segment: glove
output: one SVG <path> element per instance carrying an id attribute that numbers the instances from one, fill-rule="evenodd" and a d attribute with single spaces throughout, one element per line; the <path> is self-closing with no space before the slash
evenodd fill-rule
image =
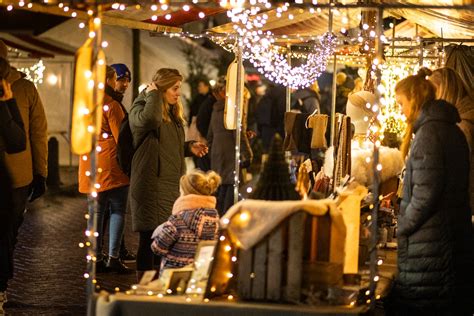
<path id="1" fill-rule="evenodd" d="M 29 189 L 29 202 L 31 202 L 42 196 L 45 193 L 46 189 L 46 178 L 40 175 L 34 175 L 34 177 Z"/>

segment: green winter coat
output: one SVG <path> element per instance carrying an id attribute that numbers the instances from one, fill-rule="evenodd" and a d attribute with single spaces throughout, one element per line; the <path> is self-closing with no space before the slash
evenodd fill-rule
<path id="1" fill-rule="evenodd" d="M 189 144 L 184 142 L 185 136 L 183 126 L 175 121 L 164 122 L 162 112 L 162 94 L 156 90 L 147 93 L 144 91 L 135 99 L 129 114 L 129 120 L 133 138 L 134 147 L 140 144 L 133 157 L 130 182 L 129 199 L 129 205 L 132 216 L 132 226 L 134 231 L 139 232 L 154 230 L 157 226 L 166 221 L 171 214 L 173 204 L 180 194 L 179 189 L 179 179 L 186 172 L 184 158 L 188 153 Z"/>

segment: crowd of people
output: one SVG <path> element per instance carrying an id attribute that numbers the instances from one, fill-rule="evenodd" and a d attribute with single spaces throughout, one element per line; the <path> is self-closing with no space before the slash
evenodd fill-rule
<path id="1" fill-rule="evenodd" d="M 226 129 L 224 122 L 226 79 L 221 77 L 213 87 L 204 79 L 198 84 L 198 94 L 191 104 L 187 120 L 180 96 L 183 77 L 177 69 L 160 68 L 145 89 L 139 93 L 128 112 L 122 101 L 131 81 L 131 72 L 125 64 L 107 65 L 101 132 L 97 143 L 101 149 L 97 154 L 97 178 L 92 183 L 89 172 L 91 159 L 81 159 L 79 166 L 79 191 L 88 195 L 90 218 L 97 218 L 97 272 L 133 273 L 126 263 L 135 260 L 138 280 L 148 270 L 183 266 L 192 263 L 198 242 L 202 240 L 214 240 L 218 237 L 219 219 L 234 202 L 233 184 L 236 176 L 234 172 L 236 131 Z M 432 73 L 425 69 L 400 81 L 395 88 L 397 100 L 407 119 L 407 129 L 400 149 L 406 161 L 402 200 L 398 223 L 398 262 L 399 272 L 389 305 L 396 313 L 403 314 L 424 311 L 469 314 L 472 303 L 472 275 L 473 253 L 471 215 L 473 208 L 473 180 L 474 104 L 470 90 L 453 69 L 441 68 Z M 13 277 L 13 253 L 25 206 L 45 193 L 45 179 L 47 175 L 47 128 L 44 110 L 36 88 L 8 63 L 5 51 L 0 44 L 0 78 L 3 92 L 0 96 L 0 212 L 2 217 L 0 243 L 0 304 L 6 302 L 7 281 Z M 286 88 L 270 84 L 265 93 L 246 90 L 244 97 L 241 166 L 246 169 L 252 164 L 254 144 L 260 141 L 263 153 L 268 152 L 272 138 L 277 134 L 285 137 Z M 318 87 L 314 86 L 293 92 L 291 108 L 304 113 L 329 113 Z M 125 121 L 132 135 L 133 158 L 130 172 L 125 172 L 117 159 L 117 145 Z M 124 230 L 127 211 L 131 212 L 133 230 L 139 234 L 139 247 L 135 256 L 125 246 Z M 339 112 L 344 112 L 350 89 L 340 89 L 337 106 Z M 186 171 L 185 157 L 192 157 L 197 169 Z M 90 193 L 97 190 L 97 208 L 95 208 Z M 347 79 L 345 74 L 338 75 L 338 85 L 342 85 Z M 107 230 L 109 235 L 107 248 L 102 244 Z"/>

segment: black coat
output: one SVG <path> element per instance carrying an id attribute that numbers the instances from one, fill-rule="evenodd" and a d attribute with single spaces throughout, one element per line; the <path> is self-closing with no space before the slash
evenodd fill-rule
<path id="1" fill-rule="evenodd" d="M 202 136 L 206 136 L 208 133 L 211 117 L 213 110 L 213 106 L 216 101 L 215 97 L 211 94 L 208 94 L 206 98 L 201 104 L 197 113 L 196 126 L 199 132 Z"/>
<path id="2" fill-rule="evenodd" d="M 460 120 L 456 109 L 445 101 L 437 100 L 426 104 L 414 126 L 415 137 L 412 143 L 405 173 L 403 197 L 398 223 L 398 261 L 399 275 L 395 286 L 396 300 L 400 306 L 418 309 L 432 308 L 440 311 L 446 308 L 457 314 L 454 310 L 469 305 L 474 299 L 472 292 L 472 273 L 473 269 L 471 219 L 468 191 L 469 177 L 469 150 L 464 136 L 455 123 Z"/>
<path id="3" fill-rule="evenodd" d="M 0 101 L 0 223 L 0 231 L 1 233 L 5 232 L 5 227 L 1 226 L 8 224 L 8 213 L 11 201 L 12 184 L 9 172 L 6 166 L 4 157 L 5 153 L 11 154 L 21 152 L 26 149 L 26 136 L 22 119 L 18 108 L 14 99 L 6 101 Z"/>

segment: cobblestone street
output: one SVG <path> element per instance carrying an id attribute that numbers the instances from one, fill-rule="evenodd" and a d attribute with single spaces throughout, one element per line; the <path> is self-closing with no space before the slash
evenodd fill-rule
<path id="1" fill-rule="evenodd" d="M 85 196 L 78 194 L 73 184 L 76 170 L 72 170 L 68 174 L 64 172 L 61 176 L 64 184 L 60 190 L 50 190 L 46 196 L 29 205 L 20 233 L 15 255 L 15 278 L 10 283 L 8 294 L 9 301 L 5 307 L 7 315 L 86 315 L 86 283 L 83 277 L 86 266 L 85 260 L 86 250 L 78 247 L 79 242 L 84 241 L 84 230 L 86 226 L 84 215 L 87 209 Z M 108 274 L 100 274 L 97 279 L 102 289 L 114 291 L 117 286 L 121 291 L 127 289 L 135 280 L 135 274 L 126 275 Z M 136 252 L 138 239 L 135 233 L 130 230 L 131 223 L 129 213 L 126 225 L 126 237 L 127 249 Z M 135 268 L 133 263 L 130 268 Z"/>

